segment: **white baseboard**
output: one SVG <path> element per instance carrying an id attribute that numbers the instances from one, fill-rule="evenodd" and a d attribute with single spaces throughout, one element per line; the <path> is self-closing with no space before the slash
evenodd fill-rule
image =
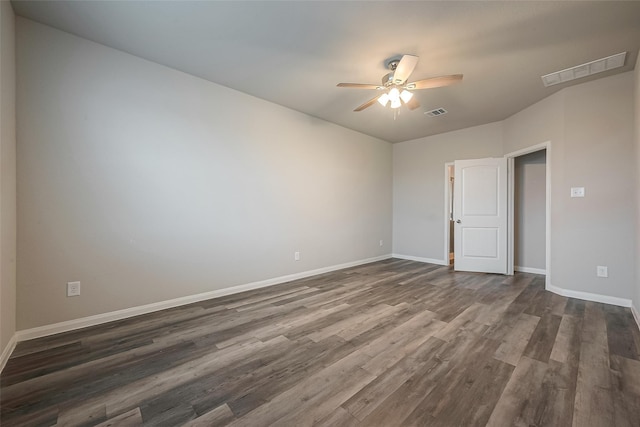
<path id="1" fill-rule="evenodd" d="M 633 304 L 631 306 L 631 311 L 638 327 L 640 330 L 640 315 L 636 309 L 635 308 Z"/>
<path id="2" fill-rule="evenodd" d="M 392 256 L 394 258 L 421 262 L 434 264 L 441 265 L 449 265 L 448 261 L 443 260 L 411 256 L 407 255 L 397 254 L 393 253 Z"/>
<path id="3" fill-rule="evenodd" d="M 17 344 L 17 338 L 15 333 L 11 338 L 2 352 L 0 356 L 0 374 L 4 368 Z"/>
<path id="4" fill-rule="evenodd" d="M 553 292 L 562 296 L 580 299 L 588 301 L 603 303 L 624 307 L 632 307 L 631 300 L 623 298 L 585 292 L 570 290 L 557 287 L 547 283 L 546 286 L 546 290 Z"/>
<path id="5" fill-rule="evenodd" d="M 535 268 L 518 266 L 514 266 L 514 270 L 519 272 L 537 274 L 542 275 L 546 275 L 546 270 L 544 269 Z"/>
<path id="6" fill-rule="evenodd" d="M 391 253 L 380 256 L 321 268 L 250 283 L 212 291 L 144 305 L 86 317 L 28 329 L 17 331 L 15 337 L 17 341 L 23 341 L 88 327 L 162 310 L 201 301 L 275 285 L 304 278 L 355 266 L 366 264 L 391 258 Z"/>

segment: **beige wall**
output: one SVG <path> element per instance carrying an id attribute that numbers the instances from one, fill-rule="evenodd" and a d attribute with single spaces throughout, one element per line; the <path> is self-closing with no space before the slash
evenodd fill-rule
<path id="1" fill-rule="evenodd" d="M 570 87 L 520 112 L 504 121 L 505 139 L 505 152 L 511 152 L 535 144 L 551 141 L 550 157 L 546 160 L 551 162 L 551 277 L 553 286 L 573 291 L 632 299 L 631 284 L 633 280 L 633 235 L 628 231 L 634 229 L 632 195 L 637 191 L 633 186 L 632 135 L 633 109 L 632 88 L 633 80 L 632 73 L 624 73 Z M 586 198 L 570 198 L 570 187 L 585 187 Z M 596 278 L 596 265 L 609 266 L 609 279 Z"/>
<path id="2" fill-rule="evenodd" d="M 633 169 L 629 154 L 632 149 L 631 125 L 632 121 L 631 73 L 624 73 L 567 88 L 505 120 L 505 153 L 550 140 L 552 145 L 548 160 L 551 164 L 551 269 L 552 285 L 569 290 L 630 299 L 633 261 L 632 241 L 629 230 L 633 228 L 631 197 Z M 569 198 L 571 186 L 583 186 L 587 191 L 584 199 Z M 609 279 L 596 278 L 596 265 L 608 265 Z"/>
<path id="3" fill-rule="evenodd" d="M 636 264 L 635 254 L 634 219 L 636 186 L 634 181 L 633 134 L 633 73 L 629 72 L 566 88 L 501 122 L 394 145 L 394 230 L 394 253 L 417 257 L 442 259 L 444 248 L 443 236 L 444 206 L 444 163 L 458 159 L 499 156 L 551 140 L 551 149 L 547 160 L 551 165 L 551 265 L 545 267 L 551 271 L 552 285 L 571 291 L 628 299 L 632 298 Z M 585 186 L 586 198 L 570 199 L 571 186 Z M 606 265 L 609 269 L 609 279 L 596 278 L 596 265 Z"/>
<path id="4" fill-rule="evenodd" d="M 565 100 L 564 179 L 556 184 L 562 187 L 561 213 L 551 220 L 556 223 L 552 228 L 553 238 L 558 240 L 558 251 L 552 254 L 557 265 L 553 271 L 553 281 L 556 286 L 571 289 L 632 299 L 632 285 L 635 275 L 634 266 L 637 262 L 634 253 L 634 195 L 638 190 L 634 183 L 633 134 L 633 74 L 628 72 L 566 89 Z M 585 186 L 587 196 L 583 199 L 569 198 L 569 192 L 571 186 Z M 609 279 L 596 278 L 596 265 L 606 265 L 609 269 Z"/>
<path id="5" fill-rule="evenodd" d="M 390 144 L 18 17 L 17 24 L 18 80 L 18 208 L 20 213 L 18 255 L 18 326 L 19 330 L 379 256 L 390 253 L 392 169 Z M 66 298 L 66 281 L 82 281 L 82 296 Z M 294 262 L 294 251 L 300 251 L 303 259 Z"/>
<path id="6" fill-rule="evenodd" d="M 525 271 L 529 269 L 545 270 L 546 254 L 546 150 L 541 150 L 515 158 L 514 165 L 514 265 Z"/>
<path id="7" fill-rule="evenodd" d="M 499 122 L 395 144 L 393 146 L 393 254 L 444 261 L 444 243 L 445 163 L 455 160 L 502 156 L 502 128 Z"/>
<path id="8" fill-rule="evenodd" d="M 440 261 L 444 253 L 444 164 L 457 159 L 495 157 L 546 141 L 553 142 L 548 160 L 552 168 L 551 266 L 553 285 L 570 290 L 626 298 L 640 301 L 640 212 L 637 192 L 640 187 L 640 151 L 638 70 L 567 88 L 500 122 L 392 145 L 199 79 L 19 18 L 18 22 L 19 112 L 19 210 L 18 329 L 23 329 L 371 257 L 388 253 L 393 222 L 393 253 Z M 11 295 L 16 288 L 5 278 L 11 261 L 11 172 L 3 136 L 2 155 L 2 294 L 2 346 L 16 328 L 4 319 L 16 316 Z M 65 298 L 65 282 L 82 280 L 82 297 Z M 570 186 L 585 186 L 587 198 L 569 199 Z M 595 278 L 595 265 L 609 265 L 609 279 Z M 3 109 L 3 133 L 11 131 L 4 124 L 13 109 Z M 3 1 L 2 42 L 5 47 L 5 5 Z M 302 261 L 293 262 L 293 251 L 302 251 Z M 3 46 L 3 80 L 8 56 Z M 7 103 L 3 84 L 2 104 Z"/>
<path id="9" fill-rule="evenodd" d="M 15 79 L 15 40 L 14 33 L 15 17 L 10 3 L 3 0 L 0 4 L 0 355 L 5 350 L 16 329 L 16 172 Z"/>

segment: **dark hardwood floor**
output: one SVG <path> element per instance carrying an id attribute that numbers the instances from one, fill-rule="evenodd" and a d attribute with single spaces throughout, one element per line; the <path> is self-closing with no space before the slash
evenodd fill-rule
<path id="1" fill-rule="evenodd" d="M 640 426 L 640 334 L 629 309 L 567 298 L 545 291 L 543 277 L 529 274 L 509 276 L 454 272 L 448 267 L 393 259 L 76 331 L 19 343 L 0 378 L 1 426 L 97 425 L 102 426 L 223 426 L 485 426 Z"/>

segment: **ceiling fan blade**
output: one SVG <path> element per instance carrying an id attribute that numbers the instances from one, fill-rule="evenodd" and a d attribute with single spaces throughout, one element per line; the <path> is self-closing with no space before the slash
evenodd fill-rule
<path id="1" fill-rule="evenodd" d="M 336 85 L 339 87 L 353 88 L 362 89 L 381 89 L 382 87 L 378 85 L 369 84 L 349 83 L 340 83 Z"/>
<path id="2" fill-rule="evenodd" d="M 377 96 L 372 99 L 366 102 L 355 109 L 354 112 L 358 112 L 363 110 L 375 104 L 377 101 L 379 97 L 380 96 Z"/>
<path id="3" fill-rule="evenodd" d="M 409 55 L 404 55 L 398 64 L 394 72 L 393 83 L 399 85 L 401 85 L 405 83 L 415 68 L 417 64 L 419 59 L 417 56 Z"/>
<path id="4" fill-rule="evenodd" d="M 461 74 L 457 74 L 455 75 L 443 76 L 420 80 L 406 84 L 405 87 L 410 90 L 425 89 L 435 88 L 445 86 L 451 85 L 460 82 L 464 76 Z"/>
<path id="5" fill-rule="evenodd" d="M 415 96 L 413 96 L 406 104 L 409 110 L 414 110 L 420 107 L 420 103 L 417 100 Z"/>

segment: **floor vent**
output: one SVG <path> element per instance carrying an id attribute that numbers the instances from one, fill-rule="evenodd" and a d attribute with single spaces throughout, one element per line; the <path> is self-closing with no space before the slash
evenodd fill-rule
<path id="1" fill-rule="evenodd" d="M 447 112 L 448 111 L 443 108 L 439 108 L 423 113 L 431 117 L 435 117 L 443 115 L 447 113 Z"/>

